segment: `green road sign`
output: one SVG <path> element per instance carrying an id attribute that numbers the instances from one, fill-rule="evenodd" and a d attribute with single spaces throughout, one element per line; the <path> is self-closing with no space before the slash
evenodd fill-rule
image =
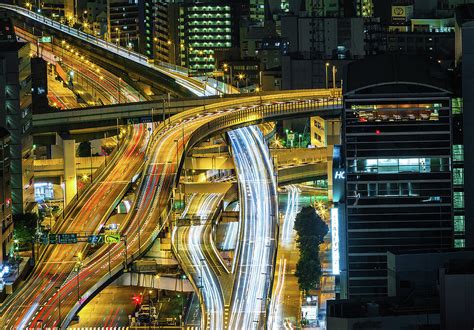
<path id="1" fill-rule="evenodd" d="M 77 234 L 57 234 L 57 243 L 60 244 L 73 244 L 77 243 Z"/>
<path id="2" fill-rule="evenodd" d="M 111 234 L 105 234 L 105 243 L 108 244 L 113 244 L 120 243 L 120 234 L 118 233 L 115 233 Z"/>
<path id="3" fill-rule="evenodd" d="M 55 234 L 49 234 L 49 244 L 57 244 L 57 235 Z"/>
<path id="4" fill-rule="evenodd" d="M 42 43 L 51 43 L 52 41 L 52 36 L 44 36 L 40 38 L 39 37 L 39 42 Z"/>

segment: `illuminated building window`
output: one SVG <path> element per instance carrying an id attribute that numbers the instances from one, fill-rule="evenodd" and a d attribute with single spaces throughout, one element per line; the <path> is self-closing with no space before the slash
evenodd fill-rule
<path id="1" fill-rule="evenodd" d="M 454 247 L 457 248 L 464 248 L 465 246 L 465 239 L 455 239 L 454 242 Z"/>
<path id="2" fill-rule="evenodd" d="M 453 195 L 453 200 L 454 208 L 457 209 L 463 209 L 464 207 L 464 192 L 454 192 Z"/>
<path id="3" fill-rule="evenodd" d="M 463 185 L 464 183 L 464 168 L 454 168 L 453 171 L 453 183 L 456 185 Z"/>
<path id="4" fill-rule="evenodd" d="M 460 233 L 464 233 L 465 231 L 465 219 L 464 215 L 457 215 L 455 216 L 454 217 L 454 232 L 459 234 Z"/>
<path id="5" fill-rule="evenodd" d="M 464 146 L 462 145 L 453 145 L 453 161 L 457 162 L 461 162 L 464 161 Z"/>

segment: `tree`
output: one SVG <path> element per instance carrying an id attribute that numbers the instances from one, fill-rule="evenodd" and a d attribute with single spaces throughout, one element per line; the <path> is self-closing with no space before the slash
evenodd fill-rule
<path id="1" fill-rule="evenodd" d="M 297 215 L 295 221 L 294 228 L 297 232 L 298 236 L 297 240 L 300 256 L 296 267 L 296 271 L 295 275 L 297 276 L 300 289 L 306 293 L 310 290 L 318 287 L 321 274 L 321 266 L 319 256 L 319 246 L 323 241 L 329 229 L 327 224 L 322 220 L 313 207 L 309 206 L 303 208 Z"/>
<path id="2" fill-rule="evenodd" d="M 295 219 L 294 228 L 297 231 L 299 238 L 306 236 L 314 236 L 317 240 L 318 244 L 324 243 L 324 238 L 328 232 L 329 229 L 327 225 L 316 212 L 312 206 L 303 207 L 297 215 Z"/>
<path id="3" fill-rule="evenodd" d="M 319 257 L 317 252 L 315 256 L 305 255 L 301 256 L 297 263 L 296 268 L 295 276 L 297 277 L 299 286 L 302 291 L 306 293 L 310 290 L 317 288 L 318 286 L 321 274 L 321 267 Z"/>
<path id="4" fill-rule="evenodd" d="M 31 246 L 31 242 L 34 240 L 37 225 L 38 217 L 36 213 L 27 213 L 23 214 L 16 214 L 13 216 L 14 226 L 14 236 L 15 240 L 18 240 L 19 248 L 22 249 L 27 249 Z"/>
<path id="5" fill-rule="evenodd" d="M 89 157 L 91 154 L 91 143 L 88 141 L 84 141 L 86 142 L 81 142 L 78 147 L 77 152 L 78 157 Z"/>

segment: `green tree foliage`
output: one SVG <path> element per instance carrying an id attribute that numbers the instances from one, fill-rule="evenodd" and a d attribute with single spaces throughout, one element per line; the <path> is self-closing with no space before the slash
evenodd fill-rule
<path id="1" fill-rule="evenodd" d="M 87 141 L 80 143 L 77 150 L 77 156 L 80 157 L 89 157 L 91 154 L 91 143 Z"/>
<path id="2" fill-rule="evenodd" d="M 300 254 L 300 258 L 296 266 L 296 274 L 300 288 L 304 292 L 317 288 L 321 274 L 321 267 L 319 257 L 319 246 L 324 240 L 325 235 L 327 234 L 329 229 L 327 225 L 318 215 L 313 207 L 309 206 L 303 208 L 297 215 L 295 221 L 294 228 L 297 232 L 298 236 L 297 241 Z"/>
<path id="3" fill-rule="evenodd" d="M 321 274 L 321 267 L 319 258 L 316 253 L 316 257 L 312 256 L 305 255 L 301 256 L 296 266 L 296 270 L 295 274 L 298 280 L 299 287 L 302 291 L 307 292 L 312 289 L 314 289 L 318 286 Z"/>
<path id="4" fill-rule="evenodd" d="M 307 236 L 311 236 L 315 238 L 319 244 L 323 243 L 324 237 L 328 232 L 328 227 L 326 223 L 320 218 L 313 207 L 307 206 L 308 207 L 303 207 L 301 211 L 297 214 L 294 225 L 294 229 L 297 231 L 299 238 Z"/>
<path id="5" fill-rule="evenodd" d="M 14 238 L 18 241 L 20 249 L 27 249 L 30 247 L 35 235 L 38 217 L 36 213 L 27 213 L 23 214 L 17 214 L 13 216 L 14 226 Z"/>

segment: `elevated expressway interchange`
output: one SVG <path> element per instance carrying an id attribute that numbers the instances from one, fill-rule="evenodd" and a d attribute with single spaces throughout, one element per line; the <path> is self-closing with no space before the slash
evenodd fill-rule
<path id="1" fill-rule="evenodd" d="M 293 116 L 322 115 L 333 115 L 340 111 L 340 99 L 332 97 L 329 91 L 314 91 L 298 91 L 260 97 L 256 96 L 237 101 L 224 101 L 216 104 L 185 111 L 172 117 L 168 123 L 161 123 L 154 131 L 149 143 L 141 136 L 141 152 L 145 151 L 143 143 L 147 143 L 146 149 L 145 164 L 131 173 L 120 172 L 121 178 L 113 182 L 127 181 L 139 171 L 143 173 L 137 199 L 121 230 L 123 237 L 127 237 L 125 244 L 104 246 L 83 261 L 83 267 L 79 273 L 71 272 L 71 265 L 77 257 L 77 247 L 63 247 L 63 256 L 59 265 L 52 275 L 57 281 L 46 290 L 35 292 L 31 279 L 25 286 L 8 304 L 9 313 L 2 313 L 3 317 L 1 322 L 3 326 L 32 326 L 42 322 L 46 326 L 53 326 L 52 315 L 57 315 L 59 304 L 63 313 L 62 326 L 67 325 L 80 308 L 102 287 L 127 268 L 129 263 L 147 251 L 161 230 L 170 220 L 172 212 L 173 192 L 178 183 L 185 156 L 192 146 L 212 135 L 240 127 Z M 66 222 L 70 226 L 82 226 L 83 218 L 69 216 Z M 49 265 L 49 258 L 43 256 L 39 265 Z M 94 196 L 98 193 L 95 188 L 88 191 Z M 38 266 L 34 274 L 38 274 L 38 270 L 47 266 Z M 45 272 L 49 282 L 50 272 Z M 80 276 L 80 287 L 76 285 Z M 72 292 L 78 292 L 79 299 Z M 105 179 L 102 183 L 112 182 Z"/>

